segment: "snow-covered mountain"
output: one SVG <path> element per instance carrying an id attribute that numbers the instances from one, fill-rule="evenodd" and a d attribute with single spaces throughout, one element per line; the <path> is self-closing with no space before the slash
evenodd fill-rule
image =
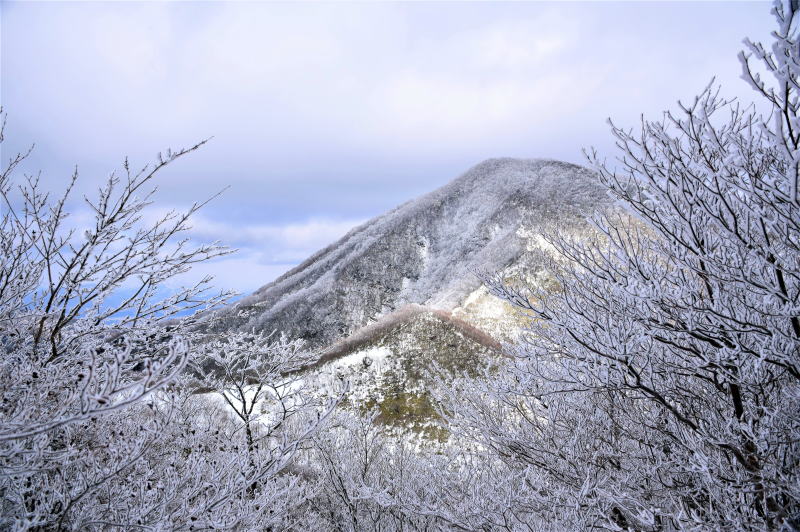
<path id="1" fill-rule="evenodd" d="M 572 164 L 544 159 L 527 160 L 503 158 L 484 161 L 443 187 L 381 215 L 352 230 L 340 240 L 315 254 L 298 266 L 221 313 L 213 328 L 221 332 L 231 329 L 283 331 L 291 336 L 304 338 L 312 348 L 324 350 L 339 340 L 350 337 L 358 330 L 408 304 L 416 304 L 437 310 L 453 311 L 454 315 L 482 328 L 502 323 L 504 308 L 481 290 L 475 271 L 502 271 L 510 273 L 529 264 L 532 249 L 541 244 L 538 234 L 541 228 L 547 226 L 574 227 L 590 211 L 607 201 L 589 170 Z"/>

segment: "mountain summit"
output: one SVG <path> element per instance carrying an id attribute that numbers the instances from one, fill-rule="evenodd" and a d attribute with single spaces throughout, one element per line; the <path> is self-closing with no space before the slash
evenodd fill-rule
<path id="1" fill-rule="evenodd" d="M 365 223 L 272 282 L 220 313 L 214 329 L 277 330 L 307 340 L 312 348 L 323 348 L 405 305 L 416 304 L 447 311 L 460 307 L 480 286 L 474 271 L 506 271 L 523 262 L 541 227 L 573 225 L 607 200 L 590 170 L 579 166 L 551 159 L 487 159 L 443 187 L 397 207 Z"/>

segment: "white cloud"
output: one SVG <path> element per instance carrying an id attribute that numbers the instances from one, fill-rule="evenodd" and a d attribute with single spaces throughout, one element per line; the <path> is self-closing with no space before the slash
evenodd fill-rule
<path id="1" fill-rule="evenodd" d="M 361 224 L 364 220 L 339 220 L 311 219 L 301 222 L 282 224 L 239 224 L 210 218 L 201 214 L 191 217 L 191 229 L 188 235 L 199 244 L 215 241 L 237 249 L 236 253 L 195 265 L 190 272 L 173 279 L 168 285 L 173 288 L 194 283 L 211 274 L 215 279 L 214 286 L 224 289 L 232 289 L 246 294 L 270 282 L 317 251 L 336 241 L 353 228 Z M 168 209 L 150 209 L 144 218 L 144 223 L 151 223 L 164 214 Z"/>
<path id="2" fill-rule="evenodd" d="M 316 251 L 336 241 L 353 228 L 361 224 L 364 220 L 334 220 L 313 218 L 305 221 L 282 224 L 270 224 L 246 223 L 238 224 L 197 215 L 192 218 L 191 236 L 198 241 L 219 241 L 224 244 L 241 248 L 247 253 L 258 253 L 258 259 L 250 258 L 265 263 L 298 263 Z"/>
<path id="3" fill-rule="evenodd" d="M 241 294 L 248 294 L 272 281 L 293 267 L 293 264 L 265 264 L 257 253 L 239 252 L 237 254 L 194 265 L 190 271 L 172 280 L 165 287 L 172 290 L 182 286 L 190 286 L 207 276 L 214 277 L 212 284 L 217 290 L 233 290 Z"/>
<path id="4" fill-rule="evenodd" d="M 678 59 L 712 40 L 714 28 L 698 33 L 701 15 L 681 25 L 683 40 L 654 31 L 676 25 L 684 8 L 653 7 L 650 11 L 678 15 L 662 21 L 649 20 L 643 6 L 513 5 L 410 5 L 231 3 L 87 3 L 74 5 L 46 4 L 4 6 L 3 58 L 4 98 L 12 113 L 30 114 L 43 127 L 36 137 L 72 155 L 72 139 L 96 159 L 99 151 L 110 151 L 115 160 L 131 146 L 150 142 L 148 151 L 215 135 L 220 159 L 253 160 L 271 147 L 277 153 L 321 147 L 378 151 L 419 147 L 427 156 L 434 141 L 438 152 L 467 151 L 489 140 L 509 144 L 524 131 L 547 129 L 541 136 L 552 144 L 570 142 L 576 127 L 603 122 L 605 116 L 622 114 L 635 102 L 637 115 L 652 101 L 658 110 L 703 84 L 689 78 L 687 66 Z M 718 9 L 726 21 L 739 21 L 733 8 Z M 735 49 L 725 52 L 735 64 Z M 681 81 L 692 85 L 675 92 Z M 41 138 L 51 127 L 53 138 Z"/>
<path id="5" fill-rule="evenodd" d="M 573 106 L 583 105 L 599 81 L 599 77 L 590 77 L 578 85 L 570 75 L 558 71 L 543 74 L 536 79 L 523 83 L 506 79 L 479 79 L 465 80 L 413 73 L 402 74 L 388 81 L 382 92 L 375 95 L 371 109 L 385 120 L 379 123 L 391 124 L 390 128 L 380 127 L 384 135 L 388 133 L 405 145 L 417 144 L 422 141 L 440 146 L 444 138 L 448 142 L 467 142 L 471 145 L 490 136 L 506 135 L 536 126 L 547 129 Z M 521 116 L 527 117 L 523 122 Z"/>

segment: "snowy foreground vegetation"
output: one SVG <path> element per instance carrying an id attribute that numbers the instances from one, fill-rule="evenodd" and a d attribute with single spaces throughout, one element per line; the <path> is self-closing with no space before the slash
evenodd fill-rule
<path id="1" fill-rule="evenodd" d="M 300 374 L 317 360 L 299 342 L 277 334 L 229 332 L 197 325 L 230 296 L 210 292 L 210 280 L 164 296 L 163 284 L 198 262 L 229 252 L 218 245 L 194 247 L 182 237 L 197 206 L 146 225 L 142 217 L 157 172 L 197 147 L 169 154 L 139 172 L 127 165 L 87 202 L 95 214 L 91 225 L 76 227 L 67 216 L 68 192 L 58 199 L 43 193 L 35 178 L 16 180 L 14 172 L 25 156 L 14 157 L 1 173 L 0 294 L 0 530 L 586 530 L 800 530 L 800 48 L 797 12 L 776 3 L 777 28 L 771 50 L 750 42 L 741 57 L 744 76 L 760 99 L 755 107 L 724 100 L 711 86 L 690 103 L 634 132 L 611 126 L 621 153 L 613 166 L 593 152 L 587 153 L 598 179 L 618 205 L 595 216 L 593 233 L 576 238 L 553 232 L 540 256 L 548 271 L 548 286 L 511 284 L 501 277 L 486 276 L 487 289 L 527 314 L 525 329 L 484 372 L 472 371 L 431 390 L 449 440 L 444 444 L 417 447 L 390 435 L 374 413 L 362 416 L 342 405 L 349 384 L 333 379 L 324 396 L 307 389 Z"/>

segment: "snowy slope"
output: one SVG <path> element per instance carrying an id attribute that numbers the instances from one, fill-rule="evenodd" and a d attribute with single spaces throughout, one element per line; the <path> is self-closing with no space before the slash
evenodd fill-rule
<path id="1" fill-rule="evenodd" d="M 607 200 L 587 169 L 571 164 L 548 160 L 490 159 L 474 167 L 460 177 L 441 188 L 372 219 L 223 313 L 215 328 L 221 332 L 230 328 L 284 331 L 290 335 L 305 338 L 313 348 L 322 348 L 402 306 L 411 303 L 447 310 L 460 309 L 480 287 L 474 272 L 504 270 L 522 262 L 541 225 L 570 226 Z"/>

